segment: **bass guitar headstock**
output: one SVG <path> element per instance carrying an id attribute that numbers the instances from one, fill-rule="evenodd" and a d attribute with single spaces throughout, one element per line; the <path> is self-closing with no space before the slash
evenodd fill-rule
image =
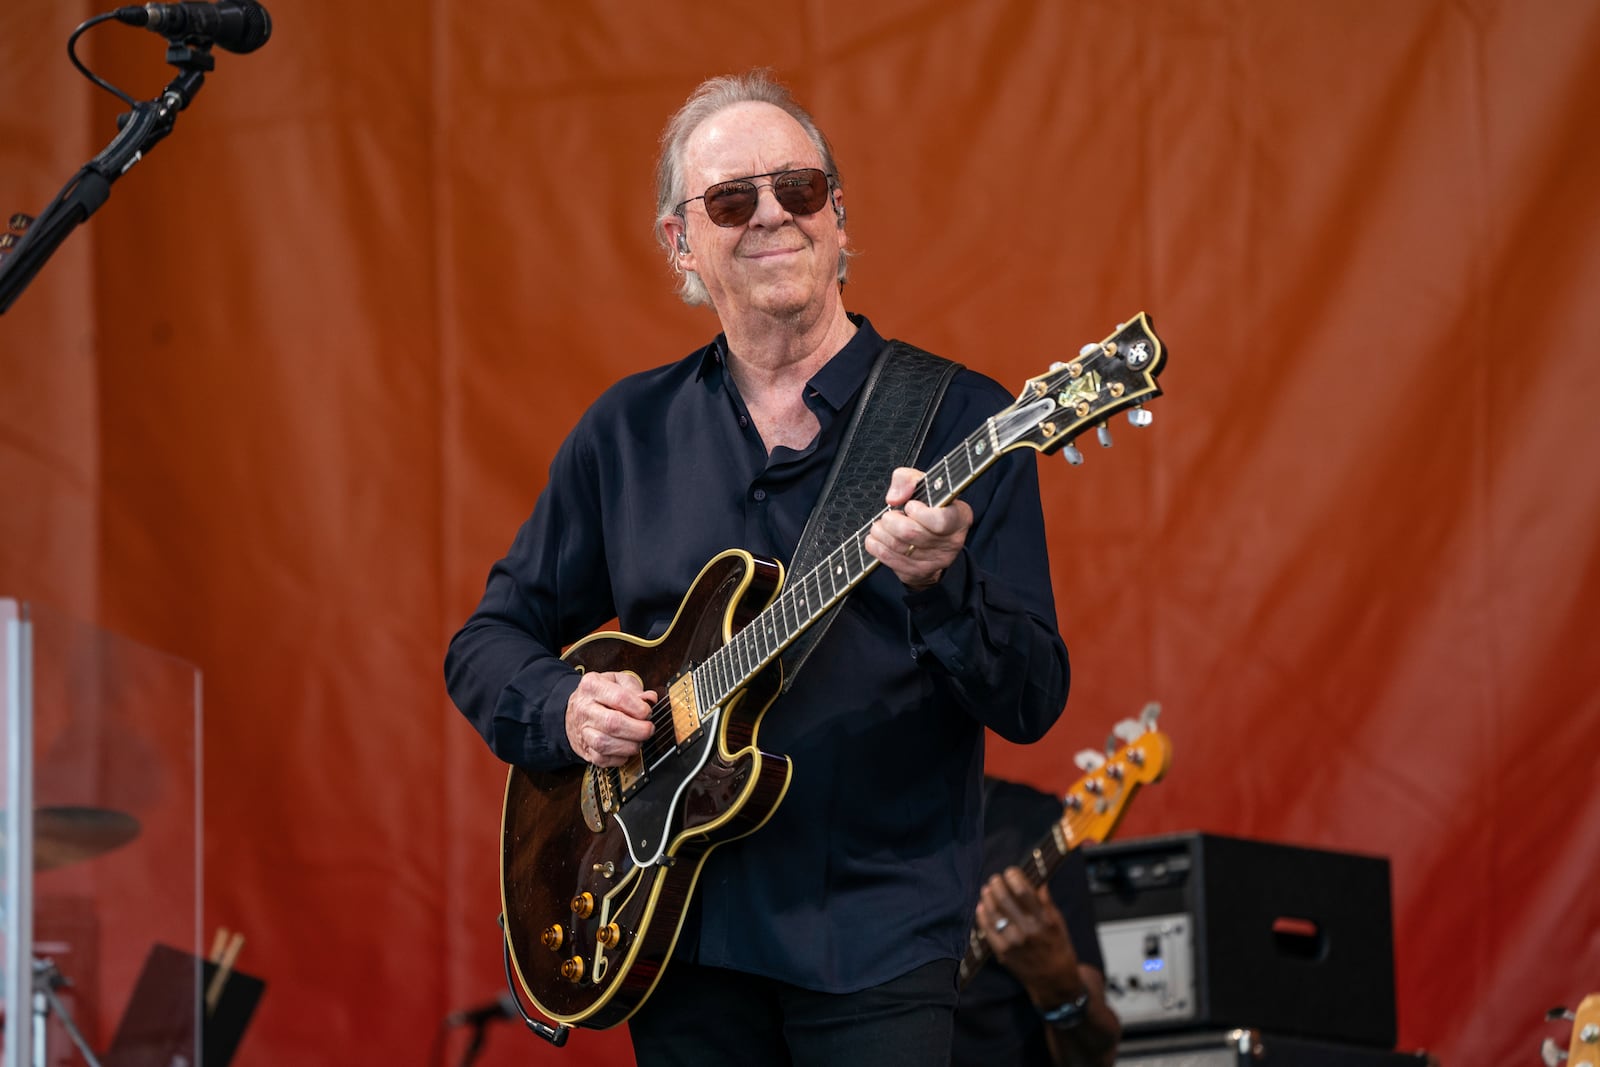
<path id="1" fill-rule="evenodd" d="M 1570 1048 L 1564 1050 L 1552 1039 L 1546 1038 L 1541 1049 L 1542 1061 L 1549 1067 L 1600 1067 L 1600 993 L 1594 993 L 1584 998 L 1575 1012 L 1565 1008 L 1556 1008 L 1547 1013 L 1547 1020 L 1572 1020 Z"/>
<path id="2" fill-rule="evenodd" d="M 1091 749 L 1077 754 L 1076 762 L 1085 775 L 1071 787 L 1064 799 L 1066 808 L 1061 825 L 1073 845 L 1104 842 L 1109 839 L 1140 787 L 1159 781 L 1166 773 L 1171 757 L 1171 741 L 1155 725 L 1161 706 L 1153 702 L 1146 705 L 1139 717 L 1119 722 L 1107 742 L 1105 755 Z"/>

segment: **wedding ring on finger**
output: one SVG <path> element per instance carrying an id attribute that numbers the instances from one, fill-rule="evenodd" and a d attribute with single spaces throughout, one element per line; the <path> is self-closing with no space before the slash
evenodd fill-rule
<path id="1" fill-rule="evenodd" d="M 994 929 L 997 933 L 1002 931 L 1009 926 L 1009 919 L 1002 917 L 996 920 L 994 924 Z"/>

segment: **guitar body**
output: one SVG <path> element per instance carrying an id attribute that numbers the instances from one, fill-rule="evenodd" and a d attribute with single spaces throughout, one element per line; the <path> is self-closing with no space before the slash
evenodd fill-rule
<path id="1" fill-rule="evenodd" d="M 704 860 L 718 844 L 749 834 L 768 820 L 787 790 L 791 769 L 788 759 L 755 748 L 758 722 L 780 690 L 782 673 L 776 663 L 760 671 L 689 732 L 667 717 L 631 767 L 608 773 L 584 764 L 545 773 L 513 767 L 508 776 L 502 820 L 501 885 L 506 944 L 523 990 L 543 1014 L 560 1023 L 601 1029 L 626 1020 L 652 991 L 672 953 Z M 613 632 L 599 632 L 574 645 L 562 658 L 583 670 L 632 672 L 662 698 L 695 665 L 703 662 L 772 600 L 784 579 L 781 566 L 735 549 L 711 559 L 686 595 L 670 628 L 655 642 Z"/>

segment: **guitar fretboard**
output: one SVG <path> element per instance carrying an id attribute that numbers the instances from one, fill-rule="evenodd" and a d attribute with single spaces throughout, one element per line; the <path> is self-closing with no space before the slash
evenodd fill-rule
<path id="1" fill-rule="evenodd" d="M 779 597 L 693 671 L 702 720 L 730 696 L 740 690 L 877 567 L 879 561 L 866 552 L 863 544 L 877 516 L 800 578 L 786 584 Z M 930 466 L 912 497 L 935 507 L 948 503 L 997 460 L 1002 451 L 995 417 L 987 420 L 950 453 Z"/>
<path id="2" fill-rule="evenodd" d="M 1069 796 L 1067 811 L 1033 847 L 1019 866 L 1031 886 L 1037 888 L 1045 883 L 1069 853 L 1080 841 L 1080 832 L 1073 825 L 1075 818 L 1082 818 L 1081 808 L 1073 806 L 1077 798 Z M 980 929 L 974 924 L 969 931 L 967 949 L 959 968 L 958 979 L 964 985 L 990 957 L 992 952 Z"/>

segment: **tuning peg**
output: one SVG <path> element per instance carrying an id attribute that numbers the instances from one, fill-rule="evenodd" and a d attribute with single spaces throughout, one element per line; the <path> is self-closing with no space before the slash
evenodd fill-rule
<path id="1" fill-rule="evenodd" d="M 1074 763 L 1080 770 L 1087 774 L 1098 770 L 1106 764 L 1106 757 L 1093 749 L 1084 749 L 1075 754 Z"/>
<path id="2" fill-rule="evenodd" d="M 1050 364 L 1049 371 L 1056 372 L 1067 369 L 1068 363 L 1061 361 L 1055 361 Z"/>
<path id="3" fill-rule="evenodd" d="M 1557 1045 L 1553 1039 L 1545 1038 L 1541 1045 L 1541 1058 L 1548 1067 L 1556 1067 L 1568 1059 L 1568 1053 Z"/>
<path id="4" fill-rule="evenodd" d="M 1123 719 L 1113 727 L 1112 736 L 1127 744 L 1138 740 L 1146 731 L 1144 724 L 1133 719 Z"/>
<path id="5" fill-rule="evenodd" d="M 1159 702 L 1151 701 L 1144 706 L 1139 715 L 1139 719 L 1147 729 L 1153 729 L 1155 723 L 1161 712 L 1161 706 Z"/>
<path id="6" fill-rule="evenodd" d="M 24 233 L 34 221 L 34 217 L 23 213 L 19 212 L 13 214 L 8 221 L 8 225 L 10 229 L 18 233 Z"/>
<path id="7" fill-rule="evenodd" d="M 1069 465 L 1076 466 L 1082 465 L 1084 461 L 1083 453 L 1074 445 L 1070 443 L 1063 446 L 1062 455 Z"/>
<path id="8" fill-rule="evenodd" d="M 1080 347 L 1078 354 L 1080 358 L 1086 357 L 1101 351 L 1101 346 L 1097 343 L 1089 343 Z"/>
<path id="9" fill-rule="evenodd" d="M 1142 728 L 1132 720 L 1122 720 L 1113 727 L 1105 742 L 1105 751 L 1108 756 L 1114 755 L 1138 739 L 1144 732 Z"/>
<path id="10" fill-rule="evenodd" d="M 1546 1021 L 1573 1021 L 1575 1018 L 1575 1014 L 1572 1009 L 1562 1006 L 1556 1006 L 1547 1011 L 1545 1017 Z"/>
<path id="11" fill-rule="evenodd" d="M 1097 436 L 1101 447 L 1108 448 L 1112 446 L 1112 440 L 1108 426 L 1105 422 L 1101 422 L 1096 427 Z"/>
<path id="12" fill-rule="evenodd" d="M 1129 410 L 1127 414 L 1128 422 L 1135 427 L 1147 427 L 1153 422 L 1153 414 L 1140 406 Z"/>

